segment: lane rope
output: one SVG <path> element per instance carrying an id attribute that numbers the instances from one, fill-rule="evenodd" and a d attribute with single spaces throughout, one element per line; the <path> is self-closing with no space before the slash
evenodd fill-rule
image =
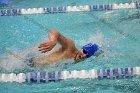
<path id="1" fill-rule="evenodd" d="M 0 74 L 0 82 L 11 82 L 28 83 L 47 83 L 53 81 L 58 81 L 68 79 L 97 79 L 101 80 L 106 79 L 116 79 L 129 78 L 133 78 L 135 76 L 139 76 L 140 74 L 140 67 L 135 67 L 131 68 L 130 67 L 126 68 L 118 68 L 112 69 L 110 68 L 106 69 L 102 69 L 94 70 L 96 69 L 88 70 L 83 70 L 77 71 L 78 70 L 69 71 L 60 71 L 44 72 L 35 72 L 21 73 L 17 74 L 13 73 L 8 74 L 2 73 L 4 74 Z"/>
<path id="2" fill-rule="evenodd" d="M 33 14 L 50 14 L 59 13 L 74 12 L 89 11 L 105 11 L 109 10 L 124 9 L 139 9 L 140 7 L 140 2 L 133 2 L 131 3 L 126 3 L 122 4 L 124 3 L 116 4 L 102 4 L 92 5 L 76 6 L 68 6 L 58 7 L 42 8 L 33 8 L 23 9 L 25 8 L 21 9 L 0 9 L 0 15 L 3 16 L 11 16 L 18 15 Z"/>

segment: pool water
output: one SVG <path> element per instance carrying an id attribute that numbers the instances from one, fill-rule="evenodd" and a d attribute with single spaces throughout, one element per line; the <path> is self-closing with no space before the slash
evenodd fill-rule
<path id="1" fill-rule="evenodd" d="M 125 9 L 123 10 L 102 11 L 84 12 L 61 13 L 59 14 L 40 14 L 32 15 L 10 16 L 1 16 L 0 19 L 0 73 L 10 73 L 12 72 L 17 73 L 33 71 L 46 71 L 79 70 L 100 69 L 124 67 L 131 67 L 140 66 L 140 52 L 139 48 L 140 44 L 140 10 L 134 9 L 129 10 Z M 103 80 L 93 79 L 72 79 L 56 82 L 51 82 L 47 84 L 31 84 L 21 83 L 23 84 L 15 83 L 0 83 L 0 93 L 53 93 L 139 93 L 140 89 L 140 77 L 136 77 L 132 79 Z M 34 67 L 32 68 L 28 66 L 23 62 L 26 57 L 31 56 L 43 56 L 49 53 L 41 54 L 37 48 L 39 44 L 48 40 L 47 35 L 50 29 L 54 28 L 64 35 L 70 38 L 75 42 L 76 46 L 80 49 L 84 44 L 91 43 L 97 43 L 103 47 L 104 53 L 96 58 L 92 57 L 76 64 L 72 64 L 73 60 L 63 60 L 55 64 L 39 67 Z M 129 3 L 132 1 L 130 0 L 87 0 L 71 0 L 67 1 L 57 0 L 21 0 L 13 0 L 12 5 L 6 8 L 23 8 L 46 7 L 64 6 L 73 5 L 90 5 L 104 3 Z M 55 47 L 58 48 L 59 44 Z"/>

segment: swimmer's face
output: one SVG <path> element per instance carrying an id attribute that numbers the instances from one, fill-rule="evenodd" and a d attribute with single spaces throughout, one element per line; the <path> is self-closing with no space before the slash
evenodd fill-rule
<path id="1" fill-rule="evenodd" d="M 75 59 L 76 61 L 80 61 L 88 57 L 87 53 L 82 49 L 78 51 L 75 57 Z"/>

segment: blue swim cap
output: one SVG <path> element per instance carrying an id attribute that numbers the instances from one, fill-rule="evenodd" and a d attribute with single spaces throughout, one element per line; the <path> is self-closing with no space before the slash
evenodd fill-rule
<path id="1" fill-rule="evenodd" d="M 99 48 L 100 47 L 96 44 L 88 43 L 90 44 L 84 45 L 82 49 L 87 53 L 88 57 L 90 57 L 95 54 L 95 53 Z"/>

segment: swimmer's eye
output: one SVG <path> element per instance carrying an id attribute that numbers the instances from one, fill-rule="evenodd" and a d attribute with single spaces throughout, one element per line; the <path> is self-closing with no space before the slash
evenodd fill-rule
<path id="1" fill-rule="evenodd" d="M 79 57 L 80 58 L 82 58 L 81 54 Z"/>

